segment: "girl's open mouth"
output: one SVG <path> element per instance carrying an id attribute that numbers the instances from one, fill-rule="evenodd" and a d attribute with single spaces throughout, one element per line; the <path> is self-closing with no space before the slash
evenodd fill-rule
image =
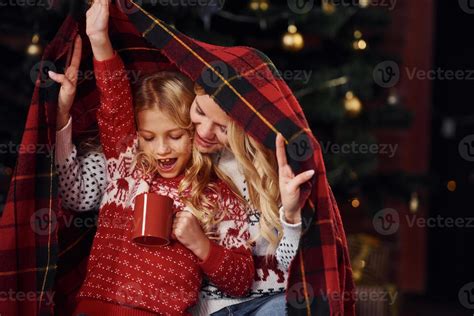
<path id="1" fill-rule="evenodd" d="M 167 159 L 158 159 L 158 166 L 160 170 L 165 172 L 170 171 L 173 169 L 176 164 L 177 160 L 177 158 L 171 158 Z"/>

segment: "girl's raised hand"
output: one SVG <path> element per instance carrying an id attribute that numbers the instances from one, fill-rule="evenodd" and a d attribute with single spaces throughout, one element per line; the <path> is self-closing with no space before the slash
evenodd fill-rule
<path id="1" fill-rule="evenodd" d="M 102 61 L 113 58 L 114 53 L 108 32 L 109 14 L 109 0 L 94 0 L 94 2 L 86 13 L 86 34 L 88 35 L 95 60 Z"/>
<path id="2" fill-rule="evenodd" d="M 300 198 L 300 185 L 311 179 L 315 172 L 314 170 L 310 170 L 300 173 L 296 177 L 287 161 L 287 156 L 286 156 L 284 140 L 282 135 L 278 134 L 276 138 L 276 155 L 278 163 L 279 185 L 282 203 L 285 213 L 286 220 L 291 223 L 297 223 L 301 221 L 301 210 L 298 206 L 299 196 Z"/>
<path id="3" fill-rule="evenodd" d="M 82 50 L 82 39 L 78 34 L 75 39 L 72 57 L 70 63 L 65 72 L 65 74 L 59 74 L 52 71 L 48 72 L 49 77 L 54 81 L 61 84 L 58 99 L 57 122 L 57 130 L 62 129 L 68 122 L 70 115 L 70 110 L 72 106 L 77 89 L 78 71 L 80 66 Z"/>
<path id="4" fill-rule="evenodd" d="M 91 41 L 101 41 L 105 40 L 108 36 L 109 10 L 109 0 L 95 0 L 91 6 L 86 13 L 86 33 Z"/>

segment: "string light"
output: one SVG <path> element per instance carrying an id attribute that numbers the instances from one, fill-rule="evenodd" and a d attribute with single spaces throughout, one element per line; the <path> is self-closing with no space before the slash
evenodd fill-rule
<path id="1" fill-rule="evenodd" d="M 449 180 L 447 184 L 447 188 L 450 192 L 454 192 L 456 190 L 457 186 L 457 185 L 456 181 L 452 180 Z"/>
<path id="2" fill-rule="evenodd" d="M 351 204 L 353 208 L 358 208 L 360 205 L 360 200 L 358 198 L 354 198 L 353 200 L 352 198 Z"/>
<path id="3" fill-rule="evenodd" d="M 360 99 L 356 97 L 352 91 L 347 91 L 345 97 L 344 102 L 344 106 L 346 111 L 349 115 L 353 117 L 357 116 L 361 112 L 362 106 Z"/>
<path id="4" fill-rule="evenodd" d="M 417 192 L 413 192 L 411 195 L 410 203 L 409 204 L 409 208 L 412 213 L 416 213 L 418 211 L 419 205 L 419 201 L 418 194 Z"/>

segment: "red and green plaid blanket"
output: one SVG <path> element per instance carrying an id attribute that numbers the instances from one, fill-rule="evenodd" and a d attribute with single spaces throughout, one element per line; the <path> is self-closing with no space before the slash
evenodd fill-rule
<path id="1" fill-rule="evenodd" d="M 280 132 L 286 140 L 288 161 L 295 173 L 310 169 L 316 169 L 316 176 L 301 189 L 301 204 L 303 208 L 303 232 L 298 253 L 291 265 L 287 291 L 288 311 L 290 315 L 354 315 L 355 294 L 345 234 L 337 205 L 328 183 L 320 145 L 311 132 L 301 107 L 273 64 L 263 53 L 248 47 L 224 47 L 207 44 L 188 37 L 147 12 L 137 4 L 130 2 L 125 14 L 115 6 L 111 6 L 110 34 L 114 47 L 122 57 L 132 82 L 144 74 L 166 69 L 180 70 L 202 86 L 228 114 L 250 134 L 268 147 L 274 149 L 276 133 Z M 85 8 L 79 8 L 67 18 L 55 37 L 44 51 L 22 141 L 22 145 L 37 149 L 19 154 L 0 226 L 0 315 L 68 315 L 73 308 L 73 300 L 83 280 L 88 255 L 96 227 L 90 223 L 96 214 L 75 214 L 59 208 L 56 173 L 52 151 L 55 141 L 55 122 L 58 88 L 46 75 L 48 69 L 63 70 L 68 61 L 75 36 L 79 34 L 85 39 Z M 91 51 L 87 41 L 83 39 L 84 46 L 77 95 L 72 111 L 73 123 L 73 138 L 76 143 L 88 136 L 96 129 L 95 113 L 99 103 L 93 72 Z"/>

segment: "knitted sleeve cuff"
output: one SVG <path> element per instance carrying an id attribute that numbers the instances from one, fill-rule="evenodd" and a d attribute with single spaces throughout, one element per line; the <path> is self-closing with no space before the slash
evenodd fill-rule
<path id="1" fill-rule="evenodd" d="M 124 71 L 124 67 L 123 62 L 118 53 L 114 50 L 114 55 L 110 58 L 105 60 L 99 61 L 93 57 L 93 62 L 94 70 L 97 81 L 97 86 L 102 86 L 105 80 L 121 79 Z"/>
<path id="2" fill-rule="evenodd" d="M 212 241 L 210 241 L 210 250 L 208 254 L 207 258 L 199 263 L 201 267 L 206 274 L 211 274 L 216 272 L 221 266 L 224 259 L 225 251 L 223 247 L 219 245 Z"/>
<path id="3" fill-rule="evenodd" d="M 285 218 L 284 209 L 282 205 L 279 210 L 280 221 L 284 229 L 292 229 L 297 228 L 298 231 L 301 231 L 302 222 L 292 224 L 287 222 Z"/>

